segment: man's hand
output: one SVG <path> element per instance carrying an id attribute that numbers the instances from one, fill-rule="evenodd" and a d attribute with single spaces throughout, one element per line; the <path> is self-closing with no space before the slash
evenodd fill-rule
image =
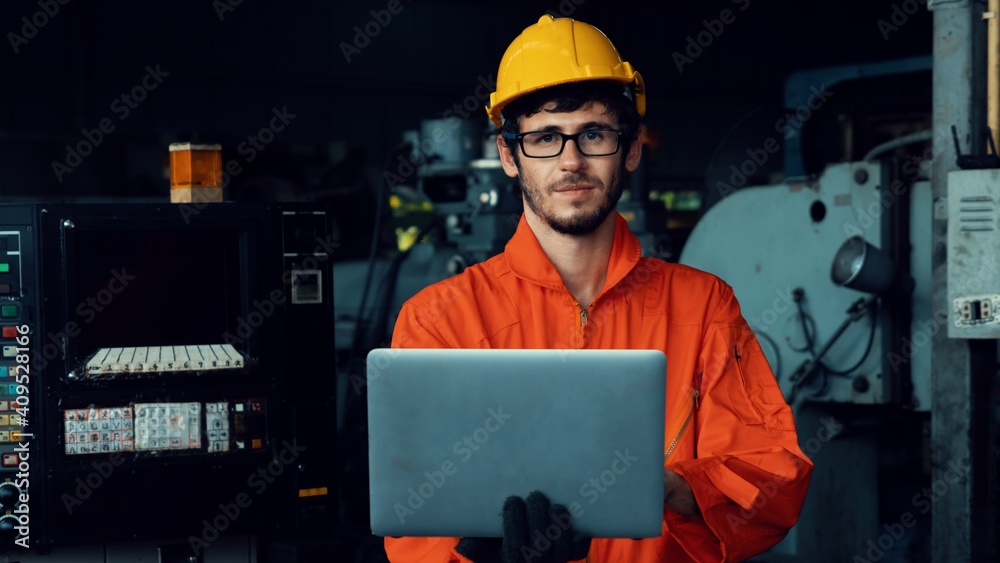
<path id="1" fill-rule="evenodd" d="M 456 547 L 457 552 L 476 563 L 564 563 L 586 557 L 589 550 L 591 537 L 573 530 L 571 516 L 564 505 L 552 505 L 544 494 L 534 491 L 525 500 L 516 496 L 507 497 L 503 507 L 503 538 L 462 538 Z"/>
<path id="2" fill-rule="evenodd" d="M 684 516 L 691 516 L 699 514 L 700 511 L 694 497 L 691 487 L 683 477 L 674 471 L 664 468 L 664 505 L 667 509 Z"/>

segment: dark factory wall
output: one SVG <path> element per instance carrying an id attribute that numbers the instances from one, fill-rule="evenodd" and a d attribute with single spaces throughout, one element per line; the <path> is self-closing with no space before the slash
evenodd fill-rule
<path id="1" fill-rule="evenodd" d="M 217 0 L 158 3 L 27 0 L 0 4 L 5 40 L 0 52 L 0 194 L 5 198 L 63 197 L 167 197 L 167 145 L 183 141 L 222 143 L 224 162 L 234 161 L 227 197 L 234 199 L 315 199 L 377 181 L 384 158 L 407 130 L 419 129 L 420 121 L 463 114 L 479 121 L 501 55 L 512 37 L 546 11 L 576 17 L 602 28 L 646 79 L 650 98 L 647 123 L 659 142 L 648 160 L 651 182 L 667 187 L 702 187 L 708 163 L 725 135 L 754 108 L 781 108 L 785 80 L 796 70 L 930 55 L 930 14 L 923 8 L 912 15 L 894 2 L 839 2 L 835 4 L 748 0 L 668 2 L 639 9 L 641 3 L 598 0 L 486 2 L 383 0 L 356 2 Z"/>

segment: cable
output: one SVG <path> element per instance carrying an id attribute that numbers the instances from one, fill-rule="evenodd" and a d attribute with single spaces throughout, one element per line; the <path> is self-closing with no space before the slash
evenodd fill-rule
<path id="1" fill-rule="evenodd" d="M 358 312 L 353 341 L 349 356 L 348 369 L 353 368 L 354 354 L 357 350 L 363 329 L 365 314 L 365 306 L 375 267 L 381 231 L 383 210 L 387 194 L 391 189 L 387 182 L 388 174 L 383 176 L 383 182 L 378 194 L 372 239 L 368 261 L 368 267 Z M 386 160 L 384 169 L 387 173 L 394 157 L 398 154 L 412 151 L 412 144 L 407 142 L 399 145 L 392 150 Z"/>
<path id="2" fill-rule="evenodd" d="M 821 359 L 848 327 L 876 307 L 878 299 L 875 295 L 867 299 L 862 298 L 853 303 L 847 312 L 848 316 L 841 324 L 812 359 L 804 361 L 788 378 L 794 383 L 789 394 L 789 403 L 795 400 L 797 388 L 804 386 L 813 377 L 817 375 L 821 378 L 821 385 L 819 389 L 810 395 L 817 397 L 829 390 L 829 377 L 833 371 L 823 364 Z M 864 360 L 870 352 L 871 348 L 869 344 L 861 361 L 849 371 L 856 369 Z M 873 332 L 869 338 L 870 344 L 874 337 Z M 801 296 L 796 289 L 796 300 Z"/>
<path id="3" fill-rule="evenodd" d="M 807 315 L 805 314 L 802 302 L 804 298 L 804 290 L 801 288 L 795 288 L 792 292 L 792 296 L 797 308 L 803 331 L 806 346 L 802 348 L 798 348 L 792 345 L 790 338 L 786 338 L 790 348 L 795 351 L 800 352 L 808 352 L 812 358 L 816 358 L 815 345 L 812 336 L 807 324 Z M 810 316 L 809 320 L 815 325 Z"/>
<path id="4" fill-rule="evenodd" d="M 881 154 L 890 150 L 913 143 L 930 140 L 932 137 L 932 130 L 926 130 L 906 135 L 879 145 L 870 150 L 862 159 L 862 161 L 868 161 L 873 160 Z"/>
<path id="5" fill-rule="evenodd" d="M 798 309 L 806 342 L 806 346 L 798 347 L 793 344 L 790 336 L 786 336 L 786 341 L 789 348 L 796 352 L 808 352 L 811 356 L 815 357 L 815 344 L 812 340 L 812 336 L 815 332 L 815 322 L 811 316 L 806 314 L 800 305 Z M 806 325 L 807 320 L 812 329 L 809 329 Z"/>
<path id="6" fill-rule="evenodd" d="M 383 174 L 383 181 L 376 200 L 376 210 L 372 238 L 368 260 L 368 265 L 356 319 L 354 333 L 346 364 L 347 373 L 350 375 L 354 368 L 356 354 L 363 350 L 362 341 L 366 332 L 367 323 L 365 309 L 376 263 L 382 226 L 384 208 L 387 204 L 388 195 L 392 188 L 388 184 L 389 174 Z M 412 151 L 412 143 L 405 142 L 396 146 L 388 155 L 385 162 L 384 171 L 388 172 L 397 155 L 406 154 Z"/>
<path id="7" fill-rule="evenodd" d="M 399 276 L 399 270 L 402 264 L 419 242 L 441 225 L 441 215 L 434 215 L 430 222 L 417 233 L 413 244 L 393 257 L 392 263 L 380 283 L 381 296 L 379 307 L 374 316 L 374 327 L 369 336 L 368 343 L 375 343 L 388 334 L 388 320 Z M 375 347 L 372 345 L 366 345 L 365 348 Z"/>
<path id="8" fill-rule="evenodd" d="M 871 351 L 877 326 L 877 319 L 876 315 L 877 307 L 877 301 L 874 302 L 870 312 L 871 318 L 871 328 L 865 350 L 860 359 L 852 366 L 846 370 L 840 371 L 831 369 L 828 365 L 821 363 L 822 368 L 831 375 L 842 376 L 849 374 L 859 368 L 867 358 Z"/>
<path id="9" fill-rule="evenodd" d="M 343 426 L 338 435 L 337 446 L 340 463 L 337 470 L 338 483 L 348 481 L 345 477 L 353 472 L 363 474 L 362 470 L 367 461 L 367 451 L 364 447 L 361 452 L 355 452 L 360 443 L 367 447 L 366 408 L 366 386 L 362 385 L 355 394 L 349 393 L 344 403 L 344 415 Z M 382 183 L 376 199 L 376 211 L 366 276 L 357 315 L 353 339 L 347 355 L 346 372 L 349 378 L 349 385 L 353 375 L 357 353 L 361 352 L 367 324 L 365 317 L 365 309 L 377 259 L 383 219 L 383 209 L 387 204 L 387 199 L 391 188 L 388 184 L 388 174 L 384 174 Z M 402 143 L 393 149 L 387 157 L 384 169 L 387 173 L 397 154 L 412 151 L 411 143 Z M 348 506 L 353 499 L 363 503 L 364 498 L 350 499 L 345 496 L 345 502 Z M 366 372 L 362 371 L 362 379 L 366 380 Z M 343 490 L 339 494 L 347 494 Z"/>

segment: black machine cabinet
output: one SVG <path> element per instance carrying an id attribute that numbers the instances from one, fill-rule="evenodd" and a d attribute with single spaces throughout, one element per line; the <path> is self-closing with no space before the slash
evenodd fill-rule
<path id="1" fill-rule="evenodd" d="M 196 552 L 224 534 L 294 531 L 327 524 L 336 517 L 333 311 L 331 213 L 320 205 L 217 203 L 197 207 L 181 204 L 50 204 L 0 204 L 0 535 L 4 552 L 108 541 L 171 538 L 188 542 Z"/>

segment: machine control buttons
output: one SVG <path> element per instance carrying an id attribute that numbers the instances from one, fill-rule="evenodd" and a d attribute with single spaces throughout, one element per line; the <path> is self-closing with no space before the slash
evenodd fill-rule
<path id="1" fill-rule="evenodd" d="M 16 526 L 20 525 L 18 518 L 12 514 L 6 514 L 0 518 L 0 540 L 5 543 L 12 542 L 17 538 L 17 533 Z"/>
<path id="2" fill-rule="evenodd" d="M 136 448 L 136 440 L 133 428 L 133 409 L 128 407 L 106 408 L 72 409 L 64 411 L 64 440 L 65 452 L 70 455 L 132 451 Z"/>
<path id="3" fill-rule="evenodd" d="M 229 404 L 226 402 L 206 403 L 206 422 L 207 440 L 208 451 L 213 452 L 225 452 L 229 451 Z"/>
<path id="4" fill-rule="evenodd" d="M 201 432 L 200 427 L 201 403 L 192 402 L 188 403 L 135 403 L 136 427 L 135 450 L 173 450 L 196 449 L 201 447 Z"/>
<path id="5" fill-rule="evenodd" d="M 18 503 L 18 499 L 21 492 L 19 488 L 11 482 L 5 482 L 0 485 L 0 507 L 7 509 L 14 508 Z"/>
<path id="6" fill-rule="evenodd" d="M 0 306 L 0 318 L 7 319 L 14 319 L 18 318 L 19 314 L 19 306 L 15 304 L 9 304 Z"/>
<path id="7" fill-rule="evenodd" d="M 3 326 L 2 329 L 2 338 L 16 338 L 19 334 L 16 326 Z"/>
<path id="8" fill-rule="evenodd" d="M 168 403 L 135 403 L 131 405 L 114 407 L 98 406 L 63 410 L 63 443 L 66 455 L 97 454 L 117 452 L 132 452 L 137 453 L 166 451 L 191 454 L 204 453 L 221 453 L 245 449 L 249 445 L 254 449 L 262 448 L 264 443 L 266 411 L 264 401 L 255 398 L 238 401 L 223 401 Z M 0 443 L 4 440 L 4 431 L 0 429 Z M 14 437 L 16 429 L 11 429 L 9 435 Z M 4 420 L 0 414 L 0 427 Z"/>

